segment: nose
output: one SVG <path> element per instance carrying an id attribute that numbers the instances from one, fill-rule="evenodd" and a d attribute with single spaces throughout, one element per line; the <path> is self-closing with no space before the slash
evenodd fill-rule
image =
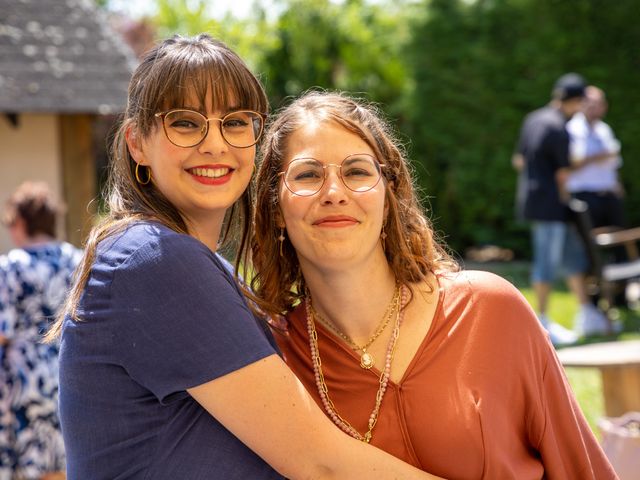
<path id="1" fill-rule="evenodd" d="M 203 154 L 207 153 L 217 155 L 228 151 L 229 145 L 222 135 L 220 125 L 221 120 L 217 119 L 208 119 L 208 130 L 202 142 L 198 146 L 198 151 Z"/>
<path id="2" fill-rule="evenodd" d="M 325 169 L 325 181 L 319 193 L 321 204 L 343 204 L 348 202 L 348 198 L 347 189 L 340 176 L 340 170 L 338 165 L 327 165 Z"/>

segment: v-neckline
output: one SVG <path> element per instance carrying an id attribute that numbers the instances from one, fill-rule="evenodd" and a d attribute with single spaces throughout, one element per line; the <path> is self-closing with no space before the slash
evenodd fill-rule
<path id="1" fill-rule="evenodd" d="M 443 315 L 443 307 L 445 294 L 445 290 L 442 286 L 439 275 L 435 273 L 438 291 L 438 299 L 436 308 L 430 326 L 411 360 L 408 364 L 399 381 L 395 382 L 390 377 L 387 384 L 399 389 L 404 383 L 414 367 L 418 358 L 422 355 L 435 331 L 437 324 Z M 339 336 L 326 327 L 320 322 L 315 322 L 316 331 L 321 330 L 324 336 L 334 342 L 340 349 L 344 351 L 357 362 L 359 368 L 372 374 L 379 379 L 382 373 L 374 364 L 369 370 L 359 367 L 360 359 L 360 355 L 346 344 Z M 304 303 L 300 307 L 304 312 Z M 307 332 L 307 345 L 309 340 Z M 303 316 L 306 322 L 306 316 Z"/>

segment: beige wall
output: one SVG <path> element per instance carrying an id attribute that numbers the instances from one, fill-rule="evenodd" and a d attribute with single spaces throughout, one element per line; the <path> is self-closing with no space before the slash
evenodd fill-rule
<path id="1" fill-rule="evenodd" d="M 22 182 L 26 180 L 40 180 L 48 183 L 58 198 L 64 198 L 62 190 L 62 174 L 61 170 L 59 122 L 55 114 L 19 114 L 18 119 L 18 126 L 14 127 L 4 114 L 0 114 L 0 207 L 4 208 L 5 201 L 15 188 Z M 4 253 L 12 247 L 6 227 L 0 226 L 0 253 Z M 64 221 L 60 218 L 58 227 L 61 235 L 64 230 Z"/>

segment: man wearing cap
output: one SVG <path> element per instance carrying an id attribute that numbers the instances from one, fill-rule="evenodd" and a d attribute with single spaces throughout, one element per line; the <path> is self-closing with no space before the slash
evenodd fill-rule
<path id="1" fill-rule="evenodd" d="M 568 196 L 565 185 L 571 169 L 569 152 L 570 140 L 565 127 L 568 120 L 581 109 L 586 83 L 579 74 L 569 73 L 559 78 L 553 89 L 551 102 L 546 106 L 528 114 L 525 118 L 513 162 L 514 166 L 523 171 L 522 217 L 532 223 L 533 261 L 531 278 L 537 302 L 538 317 L 555 345 L 571 344 L 578 339 L 578 334 L 552 321 L 546 314 L 548 299 L 554 281 L 562 267 L 569 287 L 580 303 L 580 309 L 574 324 L 579 331 L 587 318 L 590 324 L 597 320 L 608 323 L 603 314 L 592 305 L 586 293 L 584 278 L 589 266 L 585 248 L 570 218 L 567 206 Z"/>

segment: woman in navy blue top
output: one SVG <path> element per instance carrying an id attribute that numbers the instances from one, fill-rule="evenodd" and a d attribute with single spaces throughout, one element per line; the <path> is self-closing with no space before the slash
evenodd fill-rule
<path id="1" fill-rule="evenodd" d="M 60 368 L 60 415 L 67 456 L 68 479 L 243 479 L 300 478 L 435 478 L 341 432 L 324 416 L 276 352 L 272 339 L 250 310 L 237 283 L 216 252 L 240 224 L 241 235 L 232 239 L 242 246 L 248 236 L 252 193 L 250 186 L 257 143 L 262 133 L 267 101 L 262 87 L 238 56 L 221 43 L 203 35 L 193 38 L 173 37 L 148 52 L 131 79 L 127 109 L 114 142 L 108 197 L 109 214 L 91 233 L 74 288 L 50 338 L 61 335 Z"/>

